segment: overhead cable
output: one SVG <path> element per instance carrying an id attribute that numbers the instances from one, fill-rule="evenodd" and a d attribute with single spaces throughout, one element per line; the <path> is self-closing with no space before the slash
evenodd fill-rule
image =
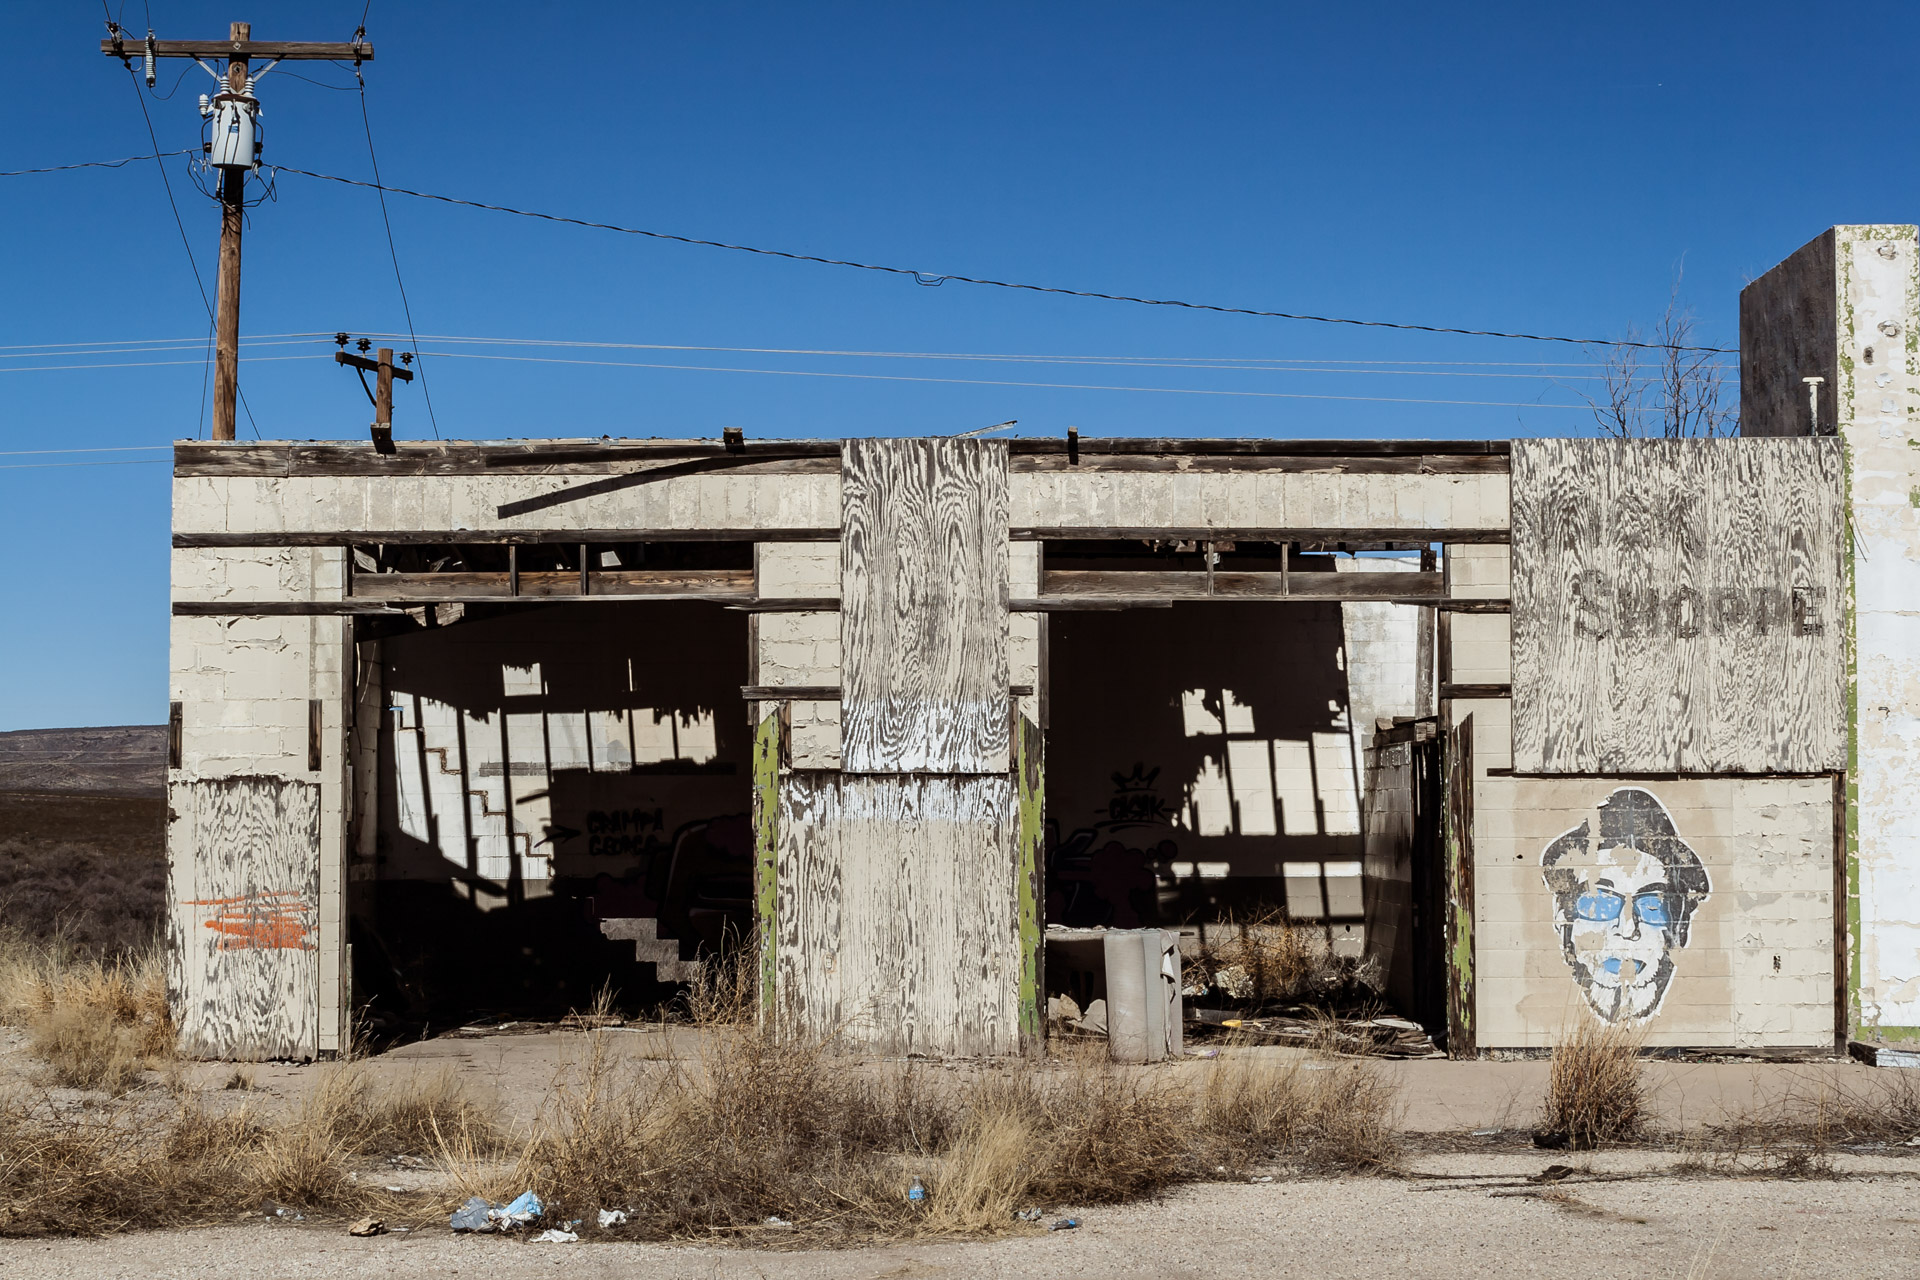
<path id="1" fill-rule="evenodd" d="M 394 273 L 415 357 L 419 359 L 418 340 L 413 335 L 414 326 L 408 300 L 397 257 L 393 233 L 385 199 L 385 189 L 380 186 L 378 165 L 366 99 L 364 80 L 356 61 L 354 72 L 359 88 L 359 97 L 370 160 L 375 179 L 374 186 L 380 193 L 380 205 Z M 420 359 L 417 371 L 435 439 L 440 439 L 437 420 L 428 386 L 424 359 Z M 365 31 L 363 14 L 362 26 L 356 36 L 356 42 Z M 369 10 L 371 0 L 366 0 Z"/>
<path id="2" fill-rule="evenodd" d="M 191 148 L 171 152 L 137 155 L 110 162 L 87 162 L 0 172 L 0 177 L 7 177 L 49 173 L 92 168 L 117 169 L 138 161 L 193 154 L 199 149 Z"/>
<path id="3" fill-rule="evenodd" d="M 1579 345 L 1735 354 L 1737 349 L 1486 330 L 1253 309 L 1171 299 L 1153 298 L 942 273 L 757 247 L 612 224 L 469 200 L 320 173 L 287 166 L 273 166 L 277 171 L 444 203 L 587 228 L 784 259 L 910 277 L 920 284 L 932 287 L 951 282 L 1151 306 L 1177 308 L 1223 314 L 1386 329 Z"/>

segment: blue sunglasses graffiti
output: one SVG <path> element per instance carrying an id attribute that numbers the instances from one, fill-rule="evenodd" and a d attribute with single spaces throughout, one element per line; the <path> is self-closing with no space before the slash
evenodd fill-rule
<path id="1" fill-rule="evenodd" d="M 1576 913 L 1580 919 L 1595 922 L 1612 922 L 1622 916 L 1626 900 L 1622 895 L 1602 889 L 1595 889 L 1582 894 L 1577 900 Z M 1634 896 L 1634 913 L 1639 922 L 1651 927 L 1665 928 L 1671 920 L 1665 894 L 1661 892 L 1642 892 Z"/>

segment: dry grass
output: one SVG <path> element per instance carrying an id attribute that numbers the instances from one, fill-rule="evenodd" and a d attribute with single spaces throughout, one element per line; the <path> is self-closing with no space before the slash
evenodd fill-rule
<path id="1" fill-rule="evenodd" d="M 80 1107 L 46 1094 L 0 1099 L 0 1235 L 97 1234 L 121 1230 L 226 1221 L 270 1201 L 297 1211 L 339 1215 L 395 1212 L 404 1199 L 382 1190 L 379 1179 L 355 1179 L 355 1166 L 383 1156 L 437 1151 L 437 1133 L 469 1154 L 501 1153 L 508 1144 L 491 1119 L 492 1108 L 470 1096 L 451 1075 L 424 1075 L 382 1085 L 357 1063 L 328 1069 L 294 1115 L 275 1119 L 246 1103 L 220 1110 L 193 1099 L 169 1106 L 151 1094 Z M 438 1208 L 440 1196 L 422 1196 L 412 1208 Z"/>
<path id="2" fill-rule="evenodd" d="M 1835 1154 L 1844 1148 L 1920 1145 L 1920 1081 L 1906 1071 L 1875 1072 L 1861 1085 L 1853 1088 L 1821 1075 L 1795 1079 L 1787 1088 L 1716 1124 L 1707 1125 L 1689 1148 L 1689 1165 L 1745 1174 L 1760 1173 L 1787 1177 L 1824 1176 L 1833 1173 Z"/>
<path id="3" fill-rule="evenodd" d="M 221 1221 L 271 1202 L 304 1212 L 341 1216 L 446 1208 L 470 1193 L 500 1200 L 531 1186 L 557 1219 L 595 1223 L 600 1208 L 627 1209 L 629 1238 L 823 1242 L 1006 1231 L 1026 1207 L 1114 1203 L 1150 1195 L 1182 1181 L 1237 1177 L 1268 1163 L 1309 1171 L 1381 1169 L 1395 1156 L 1393 1096 L 1371 1063 L 1231 1045 L 1220 1059 L 1150 1068 L 1115 1066 L 1098 1047 L 956 1072 L 918 1062 L 858 1062 L 827 1044 L 756 1026 L 757 1004 L 747 963 L 710 966 L 681 1011 L 699 1030 L 692 1059 L 616 1059 L 600 1005 L 577 1018 L 584 1055 L 563 1070 L 540 1121 L 520 1138 L 502 1132 L 496 1100 L 478 1097 L 450 1070 L 384 1081 L 371 1061 L 346 1061 L 322 1069 L 296 1111 L 276 1116 L 254 1101 L 250 1071 L 228 1072 L 225 1088 L 186 1089 L 180 1064 L 170 1066 L 175 1090 L 126 1088 L 172 1042 L 153 966 L 58 962 L 43 951 L 15 951 L 0 972 L 6 1015 L 26 1021 L 59 1082 L 108 1092 L 104 1102 L 52 1091 L 0 1100 L 0 1235 L 76 1234 Z M 441 1191 L 404 1202 L 358 1171 L 397 1156 L 423 1157 L 451 1174 Z M 54 1030 L 88 1024 L 111 1032 L 97 1042 Z M 910 1204 L 906 1189 L 918 1177 L 931 1193 L 925 1205 Z"/>
<path id="4" fill-rule="evenodd" d="M 12 932 L 0 937 L 0 1019 L 26 1028 L 33 1052 L 48 1064 L 51 1084 L 123 1094 L 149 1069 L 163 1064 L 174 1056 L 174 1030 L 168 1013 L 163 961 L 157 947 L 133 957 L 102 958 L 80 954 L 62 940 L 38 941 Z"/>
<path id="5" fill-rule="evenodd" d="M 1216 1061 L 1147 1069 L 1116 1066 L 1095 1046 L 1037 1061 L 1004 1062 L 963 1077 L 911 1061 L 856 1064 L 827 1045 L 751 1025 L 751 982 L 722 972 L 695 986 L 688 1013 L 706 1032 L 695 1060 L 615 1062 L 606 1033 L 588 1032 L 586 1056 L 568 1071 L 513 1173 L 472 1187 L 494 1198 L 532 1186 L 557 1217 L 594 1223 L 598 1209 L 624 1208 L 630 1220 L 615 1233 L 645 1239 L 848 1240 L 1005 1231 L 1023 1207 L 1121 1202 L 1150 1195 L 1179 1182 L 1244 1175 L 1253 1166 L 1279 1161 L 1304 1171 L 1374 1170 L 1391 1164 L 1396 1148 L 1393 1092 L 1372 1064 L 1231 1047 Z M 923 1208 L 910 1204 L 906 1192 L 917 1177 L 930 1192 Z M 775 1217 L 796 1230 L 768 1229 Z"/>
<path id="6" fill-rule="evenodd" d="M 1642 1088 L 1639 1056 L 1645 1033 L 1628 1025 L 1604 1025 L 1588 1017 L 1580 1017 L 1570 1029 L 1564 1029 L 1552 1052 L 1547 1093 L 1542 1109 L 1541 1128 L 1546 1133 L 1563 1136 L 1573 1149 L 1591 1149 L 1601 1143 L 1628 1140 L 1640 1135 L 1649 1118 Z"/>
<path id="7" fill-rule="evenodd" d="M 1208 986 L 1232 998 L 1257 1003 L 1337 1003 L 1371 999 L 1378 994 L 1377 977 L 1370 962 L 1333 953 L 1322 932 L 1294 926 L 1282 912 L 1274 911 L 1245 920 L 1207 925 L 1202 930 L 1198 950 L 1184 965 L 1184 981 L 1189 987 Z"/>

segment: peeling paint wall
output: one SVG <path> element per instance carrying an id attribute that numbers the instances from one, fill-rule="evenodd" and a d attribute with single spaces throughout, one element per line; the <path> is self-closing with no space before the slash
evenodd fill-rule
<path id="1" fill-rule="evenodd" d="M 1833 1042 L 1833 786 L 1828 779 L 1699 778 L 1672 780 L 1491 777 L 1475 782 L 1475 905 L 1477 1032 L 1479 1048 L 1547 1047 L 1582 1016 L 1644 1027 L 1649 1046 L 1831 1049 Z"/>

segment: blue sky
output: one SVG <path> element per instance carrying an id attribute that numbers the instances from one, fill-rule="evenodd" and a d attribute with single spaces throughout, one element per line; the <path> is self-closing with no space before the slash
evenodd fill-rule
<path id="1" fill-rule="evenodd" d="M 393 185 L 684 234 L 940 271 L 1277 310 L 1607 338 L 1656 320 L 1679 267 L 1704 340 L 1734 345 L 1738 288 L 1831 223 L 1916 218 L 1910 66 L 1920 9 L 1867 3 L 1838 24 L 1804 5 L 1141 5 L 464 5 L 373 1 L 366 96 L 384 178 Z M 1582 348 L 1212 315 L 904 279 L 569 228 L 394 196 L 388 202 L 440 433 L 447 437 L 711 435 L 732 424 L 756 437 L 946 433 L 1018 418 L 1021 433 L 1492 437 L 1590 432 L 1575 395 Z M 9 239 L 0 335 L 0 523 L 13 554 L 0 647 L 0 729 L 164 719 L 169 477 L 158 453 L 25 455 L 16 450 L 148 447 L 205 431 L 199 351 L 101 352 L 205 336 L 206 316 L 154 163 L 0 180 L 0 211 Z M 405 330 L 375 193 L 284 174 L 246 235 L 242 384 L 263 437 L 364 439 L 368 411 L 357 383 L 302 334 Z M 104 13 L 77 2 L 12 6 L 16 57 L 0 91 L 11 128 L 0 169 L 122 158 L 150 146 L 126 71 L 97 52 Z M 291 78 L 352 86 L 350 70 L 290 63 L 262 82 L 267 161 L 362 179 L 371 175 L 358 95 Z M 258 39 L 348 39 L 361 3 L 230 6 L 109 0 L 123 24 L 167 38 L 216 38 L 247 16 Z M 170 100 L 147 99 L 162 150 L 197 145 L 203 73 L 191 68 Z M 168 169 L 199 267 L 211 285 L 218 215 L 175 159 Z M 1127 365 L 788 354 L 797 351 L 1131 358 Z M 398 435 L 432 434 L 419 383 L 398 390 Z M 624 348 L 454 344 L 453 337 L 638 344 Z M 1287 362 L 1298 368 L 1193 369 L 1195 360 Z M 528 358 L 702 366 L 674 369 L 529 362 Z M 188 65 L 161 64 L 160 95 Z"/>

